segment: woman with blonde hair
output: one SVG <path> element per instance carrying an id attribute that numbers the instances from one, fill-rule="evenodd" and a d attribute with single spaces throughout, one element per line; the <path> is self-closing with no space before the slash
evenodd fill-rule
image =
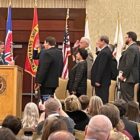
<path id="1" fill-rule="evenodd" d="M 73 95 L 71 95 L 67 97 L 64 102 L 65 110 L 66 111 L 72 111 L 81 110 L 81 105 L 79 100 L 77 96 Z"/>
<path id="2" fill-rule="evenodd" d="M 102 99 L 98 96 L 92 96 L 90 99 L 88 110 L 88 114 L 91 116 L 94 116 L 98 114 L 99 112 L 99 110 L 103 105 Z"/>
<path id="3" fill-rule="evenodd" d="M 81 110 L 81 105 L 79 100 L 77 96 L 73 95 L 71 95 L 67 97 L 64 102 L 65 109 L 66 113 L 70 116 L 69 117 L 73 119 L 75 123 L 75 127 L 74 127 L 75 129 L 84 131 L 87 124 L 88 124 L 89 120 L 89 118 L 85 112 Z"/>
<path id="4" fill-rule="evenodd" d="M 27 103 L 24 109 L 23 116 L 22 125 L 23 123 L 23 128 L 30 128 L 35 129 L 38 124 L 39 118 L 39 112 L 38 108 L 36 104 L 32 102 L 28 102 L 30 103 Z"/>

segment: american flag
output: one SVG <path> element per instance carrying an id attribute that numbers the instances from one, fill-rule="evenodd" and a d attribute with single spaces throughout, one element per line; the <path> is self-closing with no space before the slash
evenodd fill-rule
<path id="1" fill-rule="evenodd" d="M 11 46 L 12 44 L 12 39 L 13 41 L 12 36 L 12 27 L 11 12 L 11 4 L 8 8 L 8 13 L 6 27 L 6 31 L 5 46 L 5 61 L 9 63 L 12 61 L 13 61 L 13 54 Z"/>
<path id="2" fill-rule="evenodd" d="M 71 55 L 70 42 L 69 34 L 68 29 L 68 23 L 69 13 L 69 9 L 67 9 L 66 23 L 65 28 L 64 38 L 62 51 L 63 55 L 63 63 L 64 63 L 62 75 L 61 77 L 64 79 L 67 79 L 68 77 L 68 57 Z"/>

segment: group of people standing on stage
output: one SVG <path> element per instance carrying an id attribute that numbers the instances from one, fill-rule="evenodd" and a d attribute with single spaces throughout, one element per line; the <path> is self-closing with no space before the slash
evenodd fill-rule
<path id="1" fill-rule="evenodd" d="M 110 50 L 109 39 L 107 36 L 100 36 L 96 44 L 97 48 L 97 56 L 94 62 L 93 56 L 89 46 L 90 43 L 88 38 L 82 37 L 80 41 L 76 41 L 72 49 L 73 55 L 72 57 L 75 64 L 70 71 L 68 80 L 67 89 L 70 94 L 74 94 L 78 97 L 83 94 L 86 94 L 87 88 L 87 78 L 91 80 L 91 84 L 95 89 L 95 94 L 103 99 L 103 103 L 107 103 L 109 95 L 109 89 L 112 79 L 116 80 L 117 75 L 120 83 L 121 97 L 126 101 L 132 101 L 134 97 L 134 85 L 139 82 L 140 58 L 140 54 L 138 46 L 136 42 L 137 40 L 137 36 L 135 32 L 126 32 L 125 42 L 126 48 L 122 51 L 122 55 L 118 63 L 113 55 L 114 53 Z M 50 41 L 55 39 L 49 36 L 49 40 L 46 39 L 44 46 L 46 44 L 50 45 L 50 48 L 45 50 L 44 53 L 41 53 L 39 59 L 40 63 L 39 64 L 38 71 L 36 77 L 36 82 L 40 84 L 43 91 L 46 87 L 46 92 L 40 94 L 47 94 L 53 95 L 58 85 L 58 79 L 61 74 L 62 70 L 63 64 L 62 54 L 60 50 L 56 48 L 54 50 L 55 42 L 52 46 Z M 52 91 L 50 93 L 50 87 Z M 48 84 L 51 83 L 52 85 Z"/>
<path id="2" fill-rule="evenodd" d="M 88 38 L 82 37 L 80 41 L 76 41 L 72 50 L 72 57 L 75 64 L 69 73 L 67 88 L 70 94 L 74 94 L 78 97 L 83 94 L 86 94 L 87 88 L 87 78 L 91 80 L 91 84 L 95 89 L 95 94 L 103 99 L 103 103 L 107 103 L 109 95 L 109 89 L 112 79 L 116 80 L 117 75 L 120 83 L 121 97 L 126 101 L 132 101 L 134 97 L 134 84 L 139 83 L 140 65 L 140 52 L 137 43 L 137 36 L 135 32 L 127 32 L 125 38 L 125 42 L 126 48 L 122 51 L 122 55 L 118 63 L 113 55 L 114 53 L 110 50 L 109 39 L 107 36 L 100 36 L 96 44 L 97 50 L 96 54 L 98 54 L 94 62 L 92 53 L 89 47 L 90 42 Z M 61 75 L 63 68 L 63 60 L 62 51 L 56 47 L 56 41 L 54 37 L 47 37 L 43 45 L 43 49 L 38 54 L 38 46 L 34 49 L 33 56 L 34 59 L 39 59 L 39 63 L 35 81 L 35 90 L 40 89 L 41 93 L 41 98 L 45 101 L 48 95 L 53 96 L 55 90 L 59 85 L 59 78 Z M 5 64 L 4 58 L 2 57 L 3 51 L 3 45 L 0 41 L 0 64 Z"/>

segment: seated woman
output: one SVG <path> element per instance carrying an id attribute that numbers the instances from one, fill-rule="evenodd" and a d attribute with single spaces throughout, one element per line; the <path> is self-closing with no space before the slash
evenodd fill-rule
<path id="1" fill-rule="evenodd" d="M 71 95 L 67 97 L 64 102 L 65 109 L 66 113 L 70 116 L 69 117 L 73 119 L 75 123 L 75 127 L 74 127 L 75 129 L 84 131 L 87 124 L 88 124 L 89 120 L 89 118 L 85 112 L 81 110 L 81 106 L 80 102 L 77 97 L 78 96 L 72 95 Z"/>
<path id="2" fill-rule="evenodd" d="M 70 94 L 74 94 L 78 97 L 83 94 L 86 94 L 87 88 L 87 63 L 86 59 L 88 55 L 87 50 L 83 49 L 78 49 L 78 51 L 76 55 L 77 64 L 72 68 L 69 74 L 69 78 L 67 86 L 67 90 L 68 90 Z"/>

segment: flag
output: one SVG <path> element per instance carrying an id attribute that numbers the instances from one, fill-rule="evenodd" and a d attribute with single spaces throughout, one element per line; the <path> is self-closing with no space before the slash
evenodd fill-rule
<path id="1" fill-rule="evenodd" d="M 85 27 L 84 37 L 86 37 L 90 40 L 89 25 L 88 22 L 88 17 L 86 12 L 86 14 Z M 89 44 L 89 48 L 91 51 L 91 44 Z"/>
<path id="2" fill-rule="evenodd" d="M 116 54 L 116 58 L 119 63 L 119 59 L 120 59 L 123 46 L 123 36 L 121 24 L 120 20 L 118 17 L 117 23 L 116 32 L 115 33 L 114 44 L 116 44 L 117 45 L 113 53 L 115 53 Z"/>
<path id="3" fill-rule="evenodd" d="M 39 45 L 39 33 L 38 20 L 37 9 L 35 6 L 34 11 L 34 15 L 33 20 L 32 29 L 29 40 L 27 53 L 25 65 L 25 71 L 32 75 L 33 76 L 35 76 L 37 69 L 38 64 L 38 60 L 34 60 L 33 57 L 33 52 L 34 48 L 38 43 Z"/>
<path id="4" fill-rule="evenodd" d="M 11 63 L 9 62 L 13 61 L 13 51 L 11 46 L 13 41 L 12 36 L 12 25 L 11 10 L 11 4 L 8 8 L 8 13 L 6 27 L 6 31 L 5 46 L 5 52 L 4 53 L 5 57 L 5 61 L 8 63 Z"/>
<path id="5" fill-rule="evenodd" d="M 69 13 L 69 9 L 67 9 L 66 23 L 65 28 L 64 38 L 62 51 L 63 55 L 63 64 L 64 62 L 62 75 L 61 77 L 64 79 L 67 79 L 68 77 L 68 57 L 71 55 L 70 42 L 69 34 L 68 29 L 68 23 Z"/>

